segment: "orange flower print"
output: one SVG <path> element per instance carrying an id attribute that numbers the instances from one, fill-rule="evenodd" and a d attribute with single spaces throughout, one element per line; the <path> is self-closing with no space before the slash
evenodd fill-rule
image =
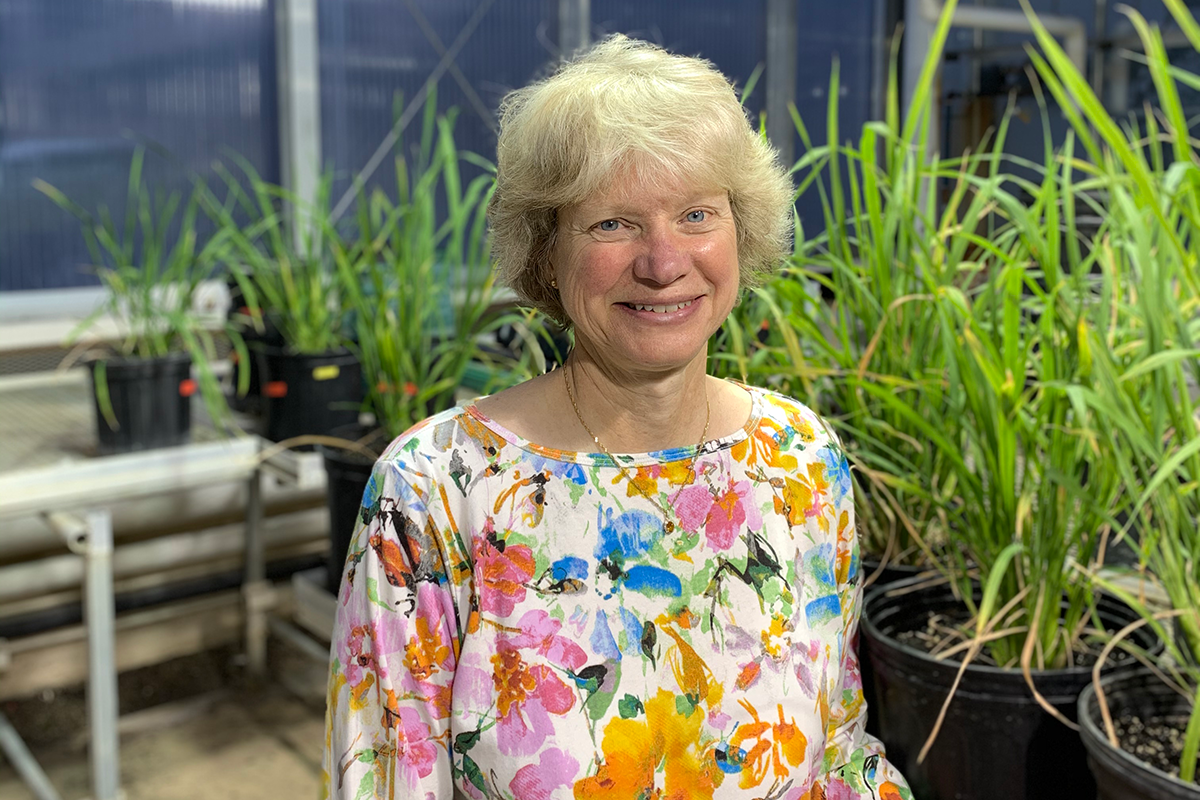
<path id="1" fill-rule="evenodd" d="M 778 705 L 778 723 L 771 723 L 760 720 L 757 710 L 744 698 L 738 703 L 752 715 L 753 722 L 739 724 L 729 740 L 726 759 L 731 765 L 741 765 L 739 785 L 742 789 L 760 786 L 770 770 L 775 778 L 785 778 L 790 772 L 783 762 L 793 767 L 798 766 L 804 758 L 807 747 L 807 739 L 796 724 L 794 718 L 790 721 L 785 721 L 782 705 Z"/>
<path id="2" fill-rule="evenodd" d="M 706 740 L 701 731 L 704 714 L 694 712 L 686 715 L 679 713 L 675 695 L 660 688 L 656 695 L 645 702 L 645 719 L 614 718 L 605 726 L 602 744 L 604 758 L 596 773 L 575 783 L 573 796 L 578 800 L 630 800 L 634 798 L 653 798 L 657 800 L 700 800 L 711 797 L 724 778 L 712 753 L 715 742 Z"/>
<path id="3" fill-rule="evenodd" d="M 798 460 L 794 455 L 780 448 L 780 440 L 786 438 L 786 431 L 777 424 L 765 418 L 747 438 L 735 444 L 731 449 L 731 455 L 735 460 L 743 463 L 749 467 L 761 464 L 766 467 L 779 468 L 789 472 L 797 468 Z"/>
<path id="4" fill-rule="evenodd" d="M 496 701 L 498 714 L 502 717 L 508 716 L 513 705 L 523 703 L 527 695 L 536 687 L 536 681 L 518 651 L 511 649 L 504 649 L 492 655 L 491 661 L 494 666 L 493 680 L 497 695 Z"/>
<path id="5" fill-rule="evenodd" d="M 449 657 L 450 649 L 443 644 L 440 631 L 436 623 L 431 627 L 427 616 L 419 615 L 415 619 L 416 633 L 405 645 L 404 665 L 414 680 L 423 681 L 439 670 L 439 665 Z"/>

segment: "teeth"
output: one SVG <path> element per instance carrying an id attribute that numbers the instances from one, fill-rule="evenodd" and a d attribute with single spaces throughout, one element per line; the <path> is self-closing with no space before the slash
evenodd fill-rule
<path id="1" fill-rule="evenodd" d="M 655 313 L 670 313 L 690 306 L 695 301 L 688 301 L 683 303 L 670 305 L 657 305 L 635 304 L 630 304 L 633 309 L 640 311 L 649 311 Z"/>

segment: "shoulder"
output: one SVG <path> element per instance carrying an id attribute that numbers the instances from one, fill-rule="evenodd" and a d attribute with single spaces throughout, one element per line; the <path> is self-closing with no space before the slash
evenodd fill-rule
<path id="1" fill-rule="evenodd" d="M 778 392 L 758 387 L 745 386 L 754 398 L 759 412 L 757 424 L 759 428 L 766 427 L 776 432 L 773 437 L 782 448 L 795 447 L 801 449 L 828 447 L 840 452 L 841 444 L 831 424 L 810 407 L 796 399 Z"/>
<path id="2" fill-rule="evenodd" d="M 456 406 L 433 415 L 421 421 L 397 437 L 387 446 L 373 468 L 376 477 L 386 483 L 390 480 L 399 479 L 417 488 L 430 486 L 463 466 L 489 462 L 489 452 L 494 453 L 497 445 L 489 440 L 496 437 L 471 413 L 470 406 Z"/>

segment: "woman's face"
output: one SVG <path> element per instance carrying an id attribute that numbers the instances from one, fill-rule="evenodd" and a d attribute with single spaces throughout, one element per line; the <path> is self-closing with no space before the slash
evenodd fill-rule
<path id="1" fill-rule="evenodd" d="M 685 366 L 697 358 L 706 358 L 706 343 L 727 317 L 736 301 L 739 285 L 736 229 L 727 194 L 677 178 L 645 177 L 632 168 L 619 173 L 607 189 L 580 204 L 560 210 L 551 261 L 564 307 L 575 328 L 577 343 L 608 368 L 637 373 L 660 373 Z"/>

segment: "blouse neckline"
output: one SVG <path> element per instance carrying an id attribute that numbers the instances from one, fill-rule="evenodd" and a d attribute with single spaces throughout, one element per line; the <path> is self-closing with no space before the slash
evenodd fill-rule
<path id="1" fill-rule="evenodd" d="M 634 467 L 659 465 L 690 459 L 729 448 L 749 438 L 760 423 L 763 413 L 763 396 L 762 391 L 737 381 L 729 381 L 746 390 L 751 395 L 752 407 L 747 420 L 741 428 L 726 436 L 707 440 L 701 447 L 691 445 L 643 453 L 614 453 L 613 457 L 621 466 Z M 543 446 L 518 435 L 482 413 L 478 408 L 476 402 L 472 401 L 464 407 L 463 411 L 509 444 L 538 456 L 555 461 L 604 467 L 616 467 L 615 462 L 602 452 L 588 452 L 560 450 Z"/>

